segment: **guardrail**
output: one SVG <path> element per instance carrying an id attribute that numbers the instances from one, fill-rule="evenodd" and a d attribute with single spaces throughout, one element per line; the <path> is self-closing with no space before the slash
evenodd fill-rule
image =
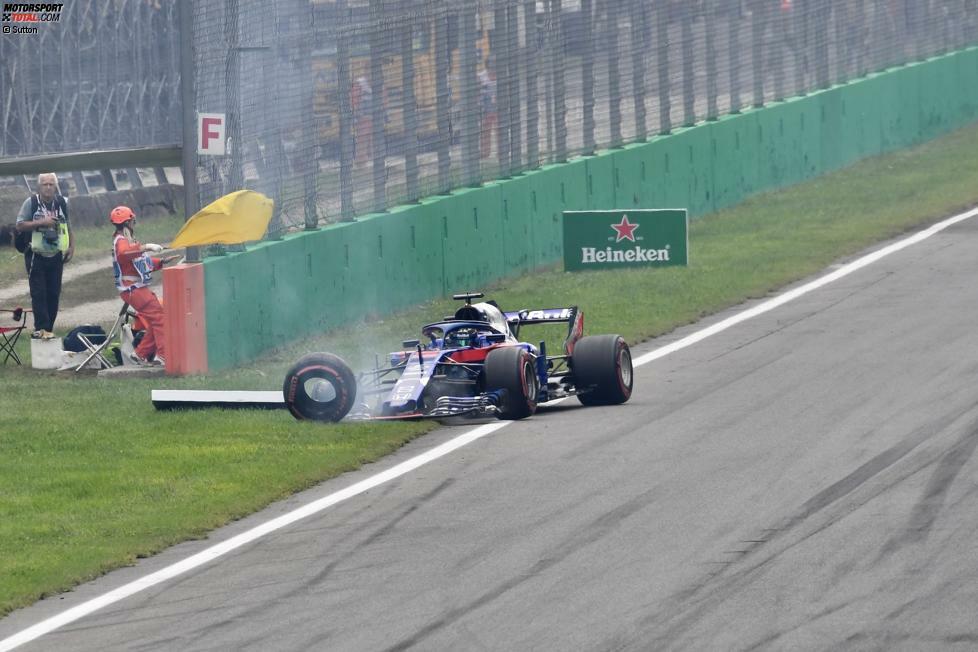
<path id="1" fill-rule="evenodd" d="M 29 175 L 51 172 L 70 172 L 75 186 L 75 195 L 90 195 L 89 183 L 83 171 L 97 170 L 101 176 L 102 184 L 107 192 L 118 190 L 112 170 L 125 170 L 131 188 L 142 188 L 143 184 L 136 167 L 153 167 L 157 185 L 169 185 L 164 167 L 181 166 L 182 148 L 178 146 L 155 146 L 141 148 L 48 154 L 16 158 L 0 159 L 0 176 L 22 176 L 29 192 L 33 191 Z"/>
<path id="2" fill-rule="evenodd" d="M 182 149 L 179 145 L 125 149 L 51 154 L 0 159 L 0 176 L 12 176 L 50 172 L 72 172 L 80 170 L 97 170 L 136 167 L 164 167 L 181 165 Z"/>
<path id="3" fill-rule="evenodd" d="M 122 203 L 133 206 L 141 215 L 170 214 L 182 209 L 182 192 L 168 180 L 164 167 L 179 167 L 181 163 L 181 146 L 155 146 L 129 149 L 64 153 L 31 156 L 13 159 L 0 159 L 0 176 L 22 177 L 27 187 L 25 192 L 32 192 L 33 175 L 46 172 L 70 173 L 74 184 L 71 200 L 73 222 L 77 225 L 98 224 L 114 205 Z M 89 184 L 90 176 L 82 172 L 91 170 L 99 171 L 101 184 L 106 192 L 92 192 Z M 156 185 L 149 179 L 145 186 L 136 168 L 154 168 Z M 125 170 L 129 188 L 119 188 L 112 170 Z M 98 184 L 97 178 L 92 181 Z"/>

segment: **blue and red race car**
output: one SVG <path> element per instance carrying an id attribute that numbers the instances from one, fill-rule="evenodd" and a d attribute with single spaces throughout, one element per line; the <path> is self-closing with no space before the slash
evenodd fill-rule
<path id="1" fill-rule="evenodd" d="M 503 312 L 494 301 L 472 304 L 472 299 L 484 298 L 482 293 L 455 294 L 452 298 L 465 302 L 451 317 L 423 326 L 420 340 L 404 340 L 403 349 L 389 354 L 389 364 L 361 373 L 358 378 L 340 357 L 327 353 L 306 354 L 287 373 L 283 388 L 286 406 L 297 419 L 336 422 L 348 416 L 352 419 L 406 419 L 493 415 L 501 419 L 522 419 L 535 413 L 538 404 L 574 394 L 583 405 L 614 405 L 626 402 L 631 397 L 633 380 L 631 355 L 627 344 L 620 335 L 583 336 L 583 313 L 576 307 Z M 532 344 L 518 339 L 523 326 L 567 322 L 568 330 L 561 355 L 547 356 L 545 343 Z"/>

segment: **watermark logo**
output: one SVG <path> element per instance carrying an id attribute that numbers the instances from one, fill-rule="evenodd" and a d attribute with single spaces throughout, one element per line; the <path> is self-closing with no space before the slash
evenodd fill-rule
<path id="1" fill-rule="evenodd" d="M 39 33 L 37 24 L 60 22 L 64 4 L 60 3 L 3 3 L 0 18 L 0 33 L 5 34 L 30 35 Z"/>

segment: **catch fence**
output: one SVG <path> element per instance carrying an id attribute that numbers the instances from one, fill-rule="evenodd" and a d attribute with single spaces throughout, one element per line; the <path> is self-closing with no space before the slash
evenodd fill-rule
<path id="1" fill-rule="evenodd" d="M 270 234 L 340 221 L 579 156 L 638 141 L 685 126 L 978 43 L 978 0 L 276 0 L 222 0 L 211 2 L 172 0 L 78 0 L 66 4 L 59 25 L 43 25 L 38 38 L 0 36 L 0 157 L 181 143 L 179 10 L 189 9 L 193 34 L 191 110 L 226 115 L 224 156 L 196 155 L 199 204 L 239 188 L 255 188 L 274 198 L 278 207 Z"/>
<path id="2" fill-rule="evenodd" d="M 202 203 L 238 186 L 256 188 L 274 197 L 280 209 L 274 229 L 309 228 L 416 201 L 423 197 L 518 174 L 529 169 L 637 141 L 687 125 L 820 88 L 975 43 L 978 35 L 976 0 L 330 0 L 275 2 L 227 0 L 197 5 L 194 18 L 196 110 L 227 113 L 230 155 L 199 158 Z"/>
<path id="3" fill-rule="evenodd" d="M 179 144 L 181 135 L 180 66 L 175 2 L 163 0 L 69 0 L 41 6 L 42 11 L 14 10 L 12 6 L 25 4 L 4 2 L 0 51 L 0 159 L 63 153 Z M 37 33 L 13 33 L 23 27 Z"/>

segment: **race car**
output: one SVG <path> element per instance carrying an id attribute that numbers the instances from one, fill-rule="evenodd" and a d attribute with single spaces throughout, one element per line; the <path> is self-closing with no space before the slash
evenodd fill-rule
<path id="1" fill-rule="evenodd" d="M 297 419 L 336 422 L 346 417 L 353 419 L 404 419 L 493 416 L 510 421 L 534 415 L 538 404 L 573 395 L 585 406 L 622 404 L 630 398 L 633 384 L 632 363 L 629 346 L 620 335 L 583 336 L 584 313 L 576 306 L 557 308 L 503 312 L 494 301 L 471 303 L 484 297 L 481 291 L 452 295 L 465 303 L 451 316 L 422 327 L 420 339 L 404 340 L 401 350 L 390 353 L 385 363 L 356 376 L 344 359 L 329 353 L 312 353 L 298 360 L 287 373 L 282 390 L 287 407 Z M 548 356 L 544 341 L 534 344 L 518 339 L 524 326 L 565 322 L 569 326 L 561 355 Z"/>

